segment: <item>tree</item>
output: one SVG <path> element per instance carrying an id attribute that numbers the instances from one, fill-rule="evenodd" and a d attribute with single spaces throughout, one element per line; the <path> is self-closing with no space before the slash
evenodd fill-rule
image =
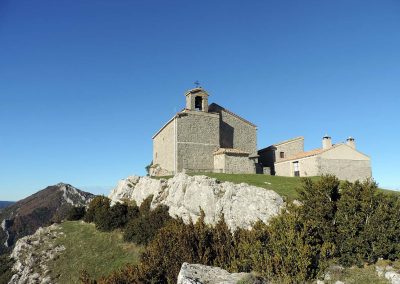
<path id="1" fill-rule="evenodd" d="M 67 220 L 72 221 L 80 220 L 84 217 L 86 212 L 86 208 L 83 206 L 73 206 L 69 211 L 67 215 Z"/>

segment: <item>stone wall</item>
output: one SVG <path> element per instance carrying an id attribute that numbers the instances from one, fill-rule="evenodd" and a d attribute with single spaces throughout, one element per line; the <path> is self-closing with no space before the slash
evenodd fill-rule
<path id="1" fill-rule="evenodd" d="M 278 162 L 282 160 L 290 157 L 296 154 L 304 151 L 304 139 L 302 138 L 298 139 L 275 145 L 276 150 L 275 151 L 275 161 Z M 284 158 L 280 158 L 280 152 L 284 152 Z"/>
<path id="2" fill-rule="evenodd" d="M 173 119 L 168 123 L 164 127 L 153 139 L 153 166 L 159 165 L 160 170 L 157 172 L 163 175 L 173 174 L 175 169 L 174 170 L 175 152 L 175 146 L 174 148 L 175 142 L 174 134 L 175 128 L 174 123 L 174 119 Z"/>
<path id="3" fill-rule="evenodd" d="M 332 174 L 336 176 L 341 180 L 347 180 L 353 182 L 357 180 L 364 180 L 372 176 L 371 172 L 371 168 L 370 161 L 366 160 L 356 160 L 334 159 L 320 159 L 319 172 L 321 174 Z"/>
<path id="4" fill-rule="evenodd" d="M 229 153 L 222 154 L 218 154 L 214 155 L 214 172 L 221 173 L 249 174 L 253 174 L 256 173 L 256 170 L 254 162 L 248 158 L 248 155 L 241 155 Z"/>
<path id="5" fill-rule="evenodd" d="M 259 157 L 259 161 L 263 167 L 270 167 L 271 170 L 271 174 L 276 174 L 275 169 L 275 162 L 278 162 L 296 154 L 304 151 L 304 137 L 300 137 L 291 140 L 274 145 L 265 148 L 258 151 Z M 280 158 L 280 152 L 284 152 L 284 158 Z"/>
<path id="6" fill-rule="evenodd" d="M 186 169 L 192 171 L 213 171 L 214 165 L 213 153 L 219 148 L 219 115 L 196 111 L 187 111 L 181 113 L 177 121 L 177 171 L 180 172 Z"/>
<path id="7" fill-rule="evenodd" d="M 216 112 L 220 113 L 220 142 L 221 148 L 233 148 L 241 150 L 247 152 L 252 156 L 257 155 L 257 128 L 253 125 L 226 111 L 221 107 L 215 104 L 211 104 L 209 109 Z"/>
<path id="8" fill-rule="evenodd" d="M 294 171 L 293 162 L 299 161 L 299 166 L 300 176 L 303 177 L 312 176 L 316 176 L 320 175 L 319 170 L 319 160 L 320 158 L 316 156 L 311 156 L 313 157 L 309 157 L 297 160 L 291 160 L 278 163 L 275 164 L 275 174 L 278 176 L 294 176 Z"/>

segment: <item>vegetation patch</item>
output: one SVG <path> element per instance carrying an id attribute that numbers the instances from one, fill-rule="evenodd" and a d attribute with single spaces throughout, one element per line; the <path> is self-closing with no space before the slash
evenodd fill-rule
<path id="1" fill-rule="evenodd" d="M 49 264 L 53 280 L 54 278 L 60 283 L 79 283 L 79 278 L 82 271 L 86 271 L 91 275 L 97 278 L 110 274 L 112 271 L 117 270 L 129 264 L 135 264 L 139 261 L 139 257 L 142 250 L 141 246 L 131 243 L 127 243 L 123 241 L 123 234 L 117 230 L 110 232 L 103 232 L 96 230 L 95 225 L 86 223 L 79 221 L 70 221 L 60 224 L 65 235 L 55 240 L 58 245 L 64 245 L 66 249 L 59 257 Z"/>

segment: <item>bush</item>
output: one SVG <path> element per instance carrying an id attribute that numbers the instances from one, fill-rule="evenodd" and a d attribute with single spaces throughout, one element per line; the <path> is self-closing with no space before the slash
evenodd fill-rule
<path id="1" fill-rule="evenodd" d="M 3 254 L 5 255 L 0 255 L 0 284 L 7 284 L 13 275 L 13 273 L 11 269 L 13 265 L 13 260 L 8 257 L 10 256 Z"/>
<path id="2" fill-rule="evenodd" d="M 203 211 L 196 224 L 186 224 L 181 220 L 174 220 L 169 217 L 167 207 L 160 207 L 150 211 L 151 198 L 146 199 L 139 207 L 115 210 L 133 217 L 128 222 L 124 235 L 125 239 L 143 244 L 148 244 L 142 256 L 141 265 L 129 266 L 105 278 L 101 279 L 100 283 L 175 283 L 181 266 L 183 262 L 197 263 L 222 267 L 231 272 L 248 272 L 255 271 L 265 278 L 278 283 L 302 283 L 315 279 L 333 257 L 337 257 L 343 265 L 349 266 L 355 264 L 361 265 L 365 262 L 374 262 L 379 258 L 395 260 L 400 258 L 400 198 L 378 193 L 376 184 L 372 181 L 350 183 L 346 182 L 341 185 L 338 179 L 332 176 L 323 176 L 317 183 L 309 179 L 303 179 L 303 187 L 299 191 L 301 206 L 288 205 L 281 214 L 270 220 L 269 226 L 258 221 L 251 230 L 239 229 L 232 234 L 222 217 L 214 227 L 205 224 Z"/>
<path id="3" fill-rule="evenodd" d="M 96 196 L 89 204 L 87 211 L 84 218 L 84 221 L 89 223 L 94 222 L 96 223 L 96 215 L 101 214 L 101 211 L 104 211 L 109 209 L 111 201 L 106 197 L 104 196 Z M 97 216 L 97 221 L 99 221 L 99 219 Z"/>
<path id="4" fill-rule="evenodd" d="M 164 226 L 167 221 L 171 219 L 169 215 L 167 206 L 162 205 L 151 211 L 143 210 L 141 205 L 140 210 L 141 214 L 136 218 L 131 219 L 128 223 L 125 229 L 124 236 L 124 240 L 127 241 L 134 242 L 138 244 L 148 244 L 154 237 L 160 228 Z M 141 213 L 144 212 L 144 214 Z"/>
<path id="5" fill-rule="evenodd" d="M 390 196 L 378 193 L 376 183 L 372 181 L 358 182 L 352 183 L 346 182 L 343 186 L 341 199 L 338 203 L 337 224 L 338 229 L 337 242 L 339 253 L 340 262 L 345 266 L 349 266 L 354 264 L 361 265 L 366 261 L 372 263 L 381 258 L 393 260 L 400 257 L 400 202 L 398 197 Z"/>
<path id="6" fill-rule="evenodd" d="M 84 217 L 86 212 L 86 208 L 82 206 L 83 207 L 73 207 L 68 211 L 67 216 L 67 220 L 72 221 L 80 220 Z"/>

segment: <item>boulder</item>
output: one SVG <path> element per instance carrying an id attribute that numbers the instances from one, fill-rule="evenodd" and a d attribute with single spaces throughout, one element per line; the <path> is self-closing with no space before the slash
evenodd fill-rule
<path id="1" fill-rule="evenodd" d="M 229 284 L 238 283 L 259 284 L 266 283 L 265 281 L 259 278 L 255 277 L 248 273 L 230 273 L 220 268 L 216 267 L 212 267 L 199 264 L 193 264 L 183 263 L 180 272 L 178 276 L 177 284 Z"/>
<path id="2" fill-rule="evenodd" d="M 275 192 L 267 189 L 249 185 L 244 183 L 236 184 L 229 182 L 221 182 L 216 179 L 205 176 L 189 176 L 183 173 L 179 173 L 170 179 L 155 179 L 148 177 L 144 177 L 132 176 L 119 182 L 116 188 L 112 190 L 109 196 L 113 203 L 122 201 L 126 199 L 135 201 L 139 206 L 148 196 L 153 195 L 151 206 L 153 209 L 159 205 L 168 205 L 170 216 L 182 218 L 186 222 L 193 221 L 195 223 L 200 216 L 201 208 L 205 213 L 205 222 L 209 224 L 216 224 L 221 216 L 224 216 L 226 222 L 230 229 L 243 228 L 249 229 L 255 222 L 260 221 L 267 223 L 273 217 L 280 213 L 285 204 L 281 196 Z"/>

